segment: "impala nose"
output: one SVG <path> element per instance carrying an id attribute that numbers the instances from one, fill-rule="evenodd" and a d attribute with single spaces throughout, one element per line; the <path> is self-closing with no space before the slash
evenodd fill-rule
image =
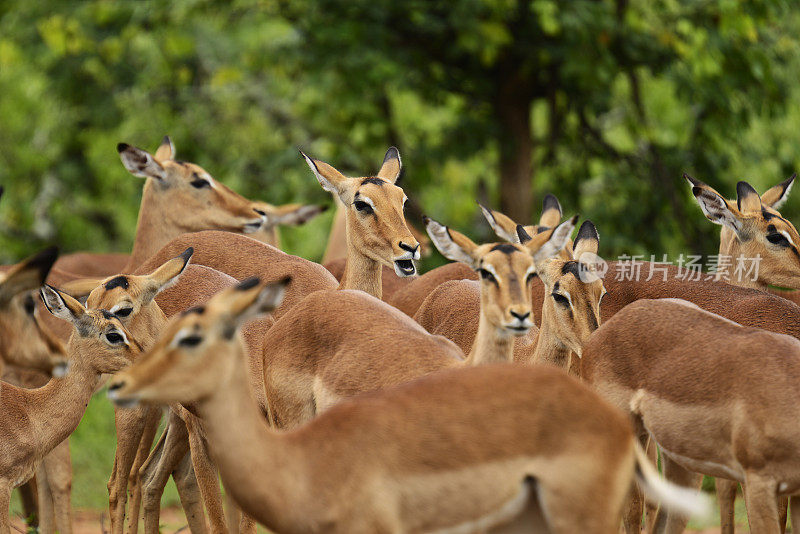
<path id="1" fill-rule="evenodd" d="M 530 315 L 530 311 L 529 311 L 525 313 L 518 313 L 512 310 L 510 314 L 514 317 L 520 322 L 524 322 Z"/>
<path id="2" fill-rule="evenodd" d="M 411 253 L 416 259 L 416 253 L 419 248 L 420 245 L 418 244 L 414 246 L 409 245 L 402 241 L 400 241 L 398 245 L 400 248 Z"/>

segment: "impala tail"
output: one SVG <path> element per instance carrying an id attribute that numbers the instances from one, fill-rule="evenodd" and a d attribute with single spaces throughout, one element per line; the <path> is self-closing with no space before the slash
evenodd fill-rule
<path id="1" fill-rule="evenodd" d="M 698 517 L 709 517 L 712 513 L 712 504 L 710 498 L 699 491 L 679 486 L 663 479 L 652 464 L 638 441 L 634 440 L 636 462 L 635 473 L 636 480 L 646 497 L 650 500 L 659 503 L 667 509 L 689 516 Z"/>

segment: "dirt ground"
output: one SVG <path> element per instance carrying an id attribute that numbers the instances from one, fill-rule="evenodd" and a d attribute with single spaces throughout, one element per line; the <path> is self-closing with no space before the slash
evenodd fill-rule
<path id="1" fill-rule="evenodd" d="M 104 534 L 109 532 L 109 524 L 107 512 L 95 510 L 79 510 L 74 512 L 74 527 L 73 534 Z M 161 534 L 190 533 L 187 524 L 180 508 L 169 507 L 161 510 Z M 16 517 L 12 522 L 12 532 L 25 533 L 24 522 Z M 689 530 L 685 531 L 697 534 L 719 534 L 719 527 L 702 530 Z M 745 534 L 747 529 L 737 529 L 736 534 Z M 139 532 L 143 532 L 143 526 L 140 526 Z M 260 527 L 258 532 L 264 532 Z"/>

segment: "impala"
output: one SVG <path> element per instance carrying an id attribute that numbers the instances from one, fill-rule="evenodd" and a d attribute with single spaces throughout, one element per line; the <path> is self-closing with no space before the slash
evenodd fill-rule
<path id="1" fill-rule="evenodd" d="M 103 373 L 113 373 L 130 363 L 141 350 L 114 316 L 103 310 L 87 310 L 76 300 L 45 285 L 40 291 L 50 312 L 72 323 L 74 331 L 66 347 L 59 350 L 68 357 L 69 371 L 63 378 L 54 378 L 39 389 L 26 389 L 3 383 L 0 389 L 0 428 L 4 429 L 0 436 L 0 533 L 10 533 L 9 505 L 11 490 L 31 478 L 41 460 L 75 430 Z M 69 517 L 60 517 L 57 522 L 62 525 L 69 523 Z M 70 511 L 68 506 L 59 509 Z"/>
<path id="2" fill-rule="evenodd" d="M 452 370 L 340 404 L 297 430 L 281 433 L 268 428 L 248 391 L 244 350 L 235 329 L 244 321 L 279 305 L 282 283 L 260 286 L 255 279 L 215 296 L 202 310 L 173 319 L 160 341 L 140 363 L 113 379 L 108 395 L 117 402 L 193 402 L 207 424 L 209 440 L 225 483 L 240 506 L 271 530 L 288 533 L 321 531 L 351 533 L 430 531 L 441 532 L 507 532 L 538 528 L 557 533 L 590 532 L 599 534 L 616 532 L 622 504 L 635 476 L 659 499 L 674 493 L 667 492 L 635 440 L 628 421 L 586 387 L 556 369 L 502 365 Z M 669 502 L 685 511 L 698 503 L 695 496 L 683 494 Z"/>

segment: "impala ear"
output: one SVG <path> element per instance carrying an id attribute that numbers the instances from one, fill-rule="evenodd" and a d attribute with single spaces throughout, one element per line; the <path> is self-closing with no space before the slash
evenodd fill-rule
<path id="1" fill-rule="evenodd" d="M 151 178 L 163 181 L 166 177 L 166 172 L 162 166 L 151 154 L 146 151 L 121 142 L 116 146 L 123 164 L 128 171 L 135 176 L 145 178 Z"/>
<path id="2" fill-rule="evenodd" d="M 264 203 L 259 203 L 258 209 L 266 213 L 267 220 L 266 225 L 270 227 L 275 226 L 296 226 L 304 224 L 328 209 L 329 205 L 313 205 L 289 204 L 278 206 L 271 206 Z"/>
<path id="3" fill-rule="evenodd" d="M 559 253 L 567 244 L 578 218 L 577 214 L 570 219 L 553 228 L 546 230 L 531 237 L 520 224 L 517 229 L 522 243 L 528 250 L 537 264 Z"/>
<path id="4" fill-rule="evenodd" d="M 790 178 L 774 186 L 765 192 L 761 197 L 761 202 L 764 204 L 778 211 L 788 198 L 797 174 L 793 174 Z"/>
<path id="5" fill-rule="evenodd" d="M 426 230 L 432 241 L 441 254 L 450 260 L 465 263 L 473 269 L 477 267 L 477 262 L 474 257 L 474 253 L 478 246 L 468 238 L 462 234 L 453 230 L 423 215 L 423 221 L 426 227 Z"/>
<path id="6" fill-rule="evenodd" d="M 161 143 L 154 155 L 154 158 L 158 161 L 174 160 L 175 151 L 174 146 L 169 136 L 164 135 Z"/>
<path id="7" fill-rule="evenodd" d="M 349 179 L 342 174 L 332 166 L 319 160 L 313 159 L 308 156 L 301 150 L 301 154 L 319 182 L 323 189 L 331 193 L 336 194 L 341 197 L 346 192 Z"/>
<path id="8" fill-rule="evenodd" d="M 737 205 L 738 209 L 741 213 L 754 212 L 760 212 L 762 206 L 761 199 L 756 190 L 748 183 L 744 181 L 737 182 Z"/>
<path id="9" fill-rule="evenodd" d="M 546 227 L 551 228 L 558 225 L 562 218 L 562 208 L 557 198 L 553 194 L 548 194 L 543 198 L 542 207 L 542 213 L 540 217 L 539 224 L 540 227 Z"/>
<path id="10" fill-rule="evenodd" d="M 262 284 L 256 276 L 243 281 L 237 286 L 223 291 L 212 297 L 207 307 L 213 313 L 218 313 L 224 337 L 231 338 L 239 327 L 246 322 L 264 315 L 273 311 L 282 303 L 286 288 L 291 281 L 291 277 L 287 277 L 276 282 L 266 284 Z"/>
<path id="11" fill-rule="evenodd" d="M 684 173 L 684 177 L 689 182 L 692 187 L 692 191 L 707 219 L 716 224 L 726 226 L 736 232 L 739 237 L 743 235 L 744 226 L 740 218 L 741 215 L 737 207 L 734 206 L 724 198 L 715 190 L 706 184 Z"/>
<path id="12" fill-rule="evenodd" d="M 506 241 L 513 243 L 521 243 L 517 233 L 517 223 L 504 214 L 498 211 L 492 210 L 478 203 L 484 216 L 497 236 Z"/>
<path id="13" fill-rule="evenodd" d="M 23 292 L 34 290 L 42 286 L 58 256 L 58 247 L 50 247 L 43 250 L 10 269 L 5 278 L 0 284 L 0 305 L 7 303 L 15 296 Z"/>
<path id="14" fill-rule="evenodd" d="M 167 261 L 146 277 L 147 281 L 140 297 L 140 304 L 143 306 L 148 304 L 161 292 L 176 283 L 181 275 L 189 264 L 194 251 L 192 247 L 189 247 L 180 255 Z"/>
<path id="15" fill-rule="evenodd" d="M 590 220 L 586 220 L 582 224 L 574 241 L 573 246 L 573 252 L 575 260 L 580 260 L 581 255 L 588 252 L 596 255 L 599 249 L 599 234 L 595 226 Z"/>
<path id="16" fill-rule="evenodd" d="M 376 176 L 392 183 L 395 183 L 401 174 L 402 164 L 399 152 L 397 148 L 392 146 L 387 150 L 381 167 Z"/>
<path id="17" fill-rule="evenodd" d="M 79 301 L 49 285 L 46 284 L 41 287 L 40 292 L 41 297 L 48 311 L 56 317 L 73 323 L 77 327 L 86 314 L 85 308 Z"/>

